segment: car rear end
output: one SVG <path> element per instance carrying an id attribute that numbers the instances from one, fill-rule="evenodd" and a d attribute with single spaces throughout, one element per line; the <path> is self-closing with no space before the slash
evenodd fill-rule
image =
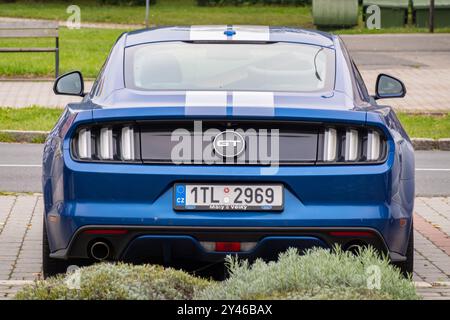
<path id="1" fill-rule="evenodd" d="M 95 120 L 89 112 L 79 112 L 64 139 L 61 157 L 48 164 L 61 173 L 46 181 L 62 192 L 47 196 L 49 240 L 54 249 L 53 258 L 89 258 L 181 264 L 188 261 L 211 263 L 223 260 L 224 256 L 231 253 L 247 258 L 273 258 L 291 246 L 303 250 L 315 247 L 330 248 L 337 244 L 349 251 L 361 245 L 370 245 L 394 258 L 401 256 L 409 233 L 410 219 L 409 212 L 393 199 L 400 182 L 395 178 L 398 174 L 398 161 L 395 157 L 395 143 L 380 119 L 368 124 L 365 112 L 305 110 L 299 111 L 293 117 L 291 110 L 279 108 L 276 119 L 237 118 L 232 120 L 215 119 L 203 120 L 178 117 L 174 114 L 162 120 L 160 110 L 142 109 L 94 111 Z M 197 123 L 202 122 L 202 133 L 214 127 L 219 130 L 243 130 L 247 144 L 254 132 L 269 131 L 269 138 L 266 142 L 270 149 L 270 130 L 279 129 L 279 160 L 267 163 L 234 160 L 217 164 L 205 164 L 204 160 L 192 158 L 190 163 L 174 164 L 171 151 L 177 142 L 172 140 L 174 130 L 182 128 L 193 135 Z M 242 189 L 244 206 L 217 206 L 212 200 L 224 205 L 225 189 L 232 194 L 237 186 Z M 207 188 L 207 196 L 187 201 L 186 190 Z M 257 202 L 255 191 L 259 187 L 261 195 Z M 211 198 L 211 189 L 216 195 Z"/>

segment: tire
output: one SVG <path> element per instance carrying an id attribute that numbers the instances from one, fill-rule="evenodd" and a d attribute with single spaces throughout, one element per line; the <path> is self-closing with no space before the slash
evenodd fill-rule
<path id="1" fill-rule="evenodd" d="M 412 276 L 414 268 L 414 230 L 413 225 L 411 228 L 406 255 L 406 260 L 402 262 L 396 263 L 395 265 L 399 268 L 402 275 L 408 278 L 408 277 Z"/>
<path id="2" fill-rule="evenodd" d="M 50 257 L 50 249 L 49 245 L 47 232 L 44 220 L 43 229 L 43 241 L 42 245 L 43 253 L 42 259 L 43 263 L 43 275 L 44 279 L 54 276 L 59 274 L 66 273 L 67 269 L 70 264 L 68 260 L 55 259 Z"/>

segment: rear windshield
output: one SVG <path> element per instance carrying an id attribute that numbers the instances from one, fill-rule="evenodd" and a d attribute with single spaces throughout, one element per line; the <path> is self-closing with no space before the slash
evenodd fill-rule
<path id="1" fill-rule="evenodd" d="M 310 92 L 331 91 L 334 85 L 335 61 L 333 49 L 304 44 L 282 43 L 255 44 L 243 43 L 202 43 L 180 42 L 165 42 L 140 45 L 126 48 L 125 55 L 125 77 L 126 87 L 138 90 L 182 90 L 271 91 Z"/>

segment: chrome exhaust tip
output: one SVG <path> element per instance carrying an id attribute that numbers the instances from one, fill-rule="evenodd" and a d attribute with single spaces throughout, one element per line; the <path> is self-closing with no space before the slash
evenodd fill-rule
<path id="1" fill-rule="evenodd" d="M 99 261 L 100 261 L 104 260 L 108 258 L 110 254 L 110 248 L 108 244 L 104 242 L 100 241 L 99 241 L 92 244 L 90 250 L 91 256 L 95 259 Z"/>
<path id="2" fill-rule="evenodd" d="M 368 246 L 364 243 L 358 242 L 359 243 L 355 243 L 348 245 L 345 249 L 345 251 L 350 252 L 355 255 L 358 255 L 361 251 L 362 250 Z"/>
<path id="3" fill-rule="evenodd" d="M 354 244 L 356 245 L 351 245 L 345 250 L 354 254 L 358 254 L 362 248 L 362 246 L 360 245 L 358 245 Z"/>

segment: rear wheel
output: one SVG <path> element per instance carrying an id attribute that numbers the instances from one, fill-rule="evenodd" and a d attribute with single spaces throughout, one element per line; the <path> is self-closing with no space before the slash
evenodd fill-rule
<path id="1" fill-rule="evenodd" d="M 400 270 L 402 274 L 406 277 L 408 277 L 413 274 L 414 264 L 414 230 L 413 225 L 411 228 L 406 255 L 406 260 L 402 262 L 399 262 L 395 264 Z"/>
<path id="2" fill-rule="evenodd" d="M 42 260 L 43 258 L 43 277 L 46 278 L 60 274 L 66 272 L 69 265 L 69 261 L 65 260 L 50 258 L 50 249 L 49 245 L 47 232 L 44 220 L 43 233 L 43 249 L 42 254 L 43 252 Z"/>

